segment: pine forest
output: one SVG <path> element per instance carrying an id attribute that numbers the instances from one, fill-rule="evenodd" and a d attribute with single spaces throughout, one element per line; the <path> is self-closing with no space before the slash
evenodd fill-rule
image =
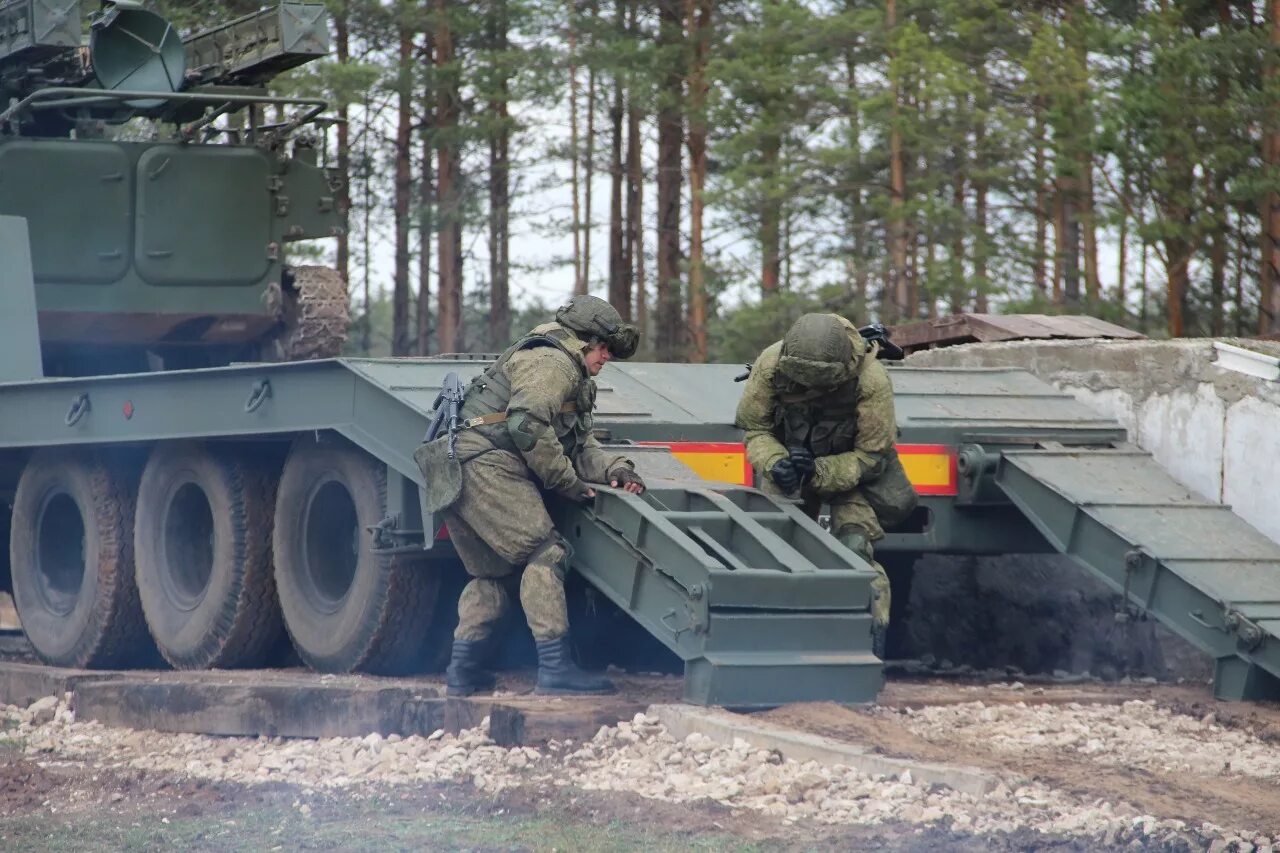
<path id="1" fill-rule="evenodd" d="M 605 296 L 644 330 L 644 356 L 656 360 L 721 361 L 749 359 L 804 311 L 825 310 L 890 324 L 966 311 L 1088 313 L 1157 337 L 1280 335 L 1280 0 L 374 0 L 329 0 L 333 49 L 328 60 L 296 70 L 272 84 L 281 93 L 325 96 L 338 120 L 325 129 L 325 158 L 345 175 L 347 236 L 318 248 L 349 282 L 353 313 L 352 352 L 404 355 L 498 350 L 574 292 Z M 194 28 L 257 9 L 257 0 L 159 3 L 183 26 Z"/>

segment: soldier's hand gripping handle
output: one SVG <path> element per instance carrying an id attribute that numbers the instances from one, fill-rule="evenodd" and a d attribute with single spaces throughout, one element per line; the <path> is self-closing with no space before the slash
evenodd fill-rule
<path id="1" fill-rule="evenodd" d="M 798 484 L 802 484 L 812 476 L 816 467 L 816 461 L 813 453 L 805 447 L 791 447 L 789 451 L 789 457 L 792 467 L 798 476 Z"/>
<path id="2" fill-rule="evenodd" d="M 769 475 L 775 484 L 786 493 L 794 491 L 800 483 L 801 478 L 790 457 L 785 457 L 774 464 L 770 470 Z"/>
<path id="3" fill-rule="evenodd" d="M 643 493 L 646 487 L 641 476 L 628 466 L 624 465 L 616 468 L 609 473 L 610 485 L 616 488 L 621 488 L 628 492 L 638 495 Z"/>

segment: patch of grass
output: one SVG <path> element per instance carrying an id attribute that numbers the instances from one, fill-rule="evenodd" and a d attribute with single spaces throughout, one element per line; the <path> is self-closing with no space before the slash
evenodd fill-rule
<path id="1" fill-rule="evenodd" d="M 362 802 L 311 804 L 312 814 L 306 815 L 291 805 L 272 808 L 231 807 L 193 818 L 144 815 L 131 812 L 114 817 L 101 811 L 62 815 L 37 814 L 0 817 L 0 849 L 78 850 L 163 849 L 234 851 L 307 850 L 380 851 L 389 849 L 587 851 L 754 850 L 728 833 L 691 835 L 640 822 L 592 823 L 589 819 L 568 815 L 459 814 L 375 799 Z"/>

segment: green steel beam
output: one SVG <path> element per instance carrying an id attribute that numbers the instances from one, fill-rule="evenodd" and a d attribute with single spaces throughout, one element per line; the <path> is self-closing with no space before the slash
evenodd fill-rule
<path id="1" fill-rule="evenodd" d="M 1005 450 L 995 471 L 995 481 L 1055 548 L 1123 595 L 1130 609 L 1119 618 L 1150 615 L 1216 660 L 1215 693 L 1221 699 L 1280 699 L 1280 546 L 1260 534 L 1223 505 L 1206 501 L 1177 483 L 1144 452 L 1133 449 Z"/>

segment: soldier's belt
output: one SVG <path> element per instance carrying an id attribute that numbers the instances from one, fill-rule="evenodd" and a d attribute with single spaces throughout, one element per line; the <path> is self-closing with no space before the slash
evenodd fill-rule
<path id="1" fill-rule="evenodd" d="M 459 429 L 466 429 L 497 424 L 505 422 L 509 417 L 508 412 L 503 411 L 470 418 L 459 422 Z M 568 413 L 577 411 L 576 401 L 569 401 L 562 404 L 560 408 L 560 413 Z"/>

